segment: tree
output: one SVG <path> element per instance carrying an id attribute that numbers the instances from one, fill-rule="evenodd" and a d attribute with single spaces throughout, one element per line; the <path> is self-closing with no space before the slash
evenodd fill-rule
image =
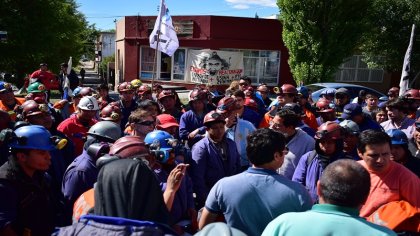
<path id="1" fill-rule="evenodd" d="M 283 40 L 289 51 L 290 56 L 288 61 L 293 75 L 297 83 L 302 82 L 306 84 L 332 80 L 333 75 L 345 58 L 350 56 L 358 45 L 361 36 L 365 29 L 367 21 L 367 10 L 371 5 L 371 0 L 309 0 L 305 1 L 295 0 L 278 0 L 277 3 L 280 9 L 280 19 L 283 25 Z"/>
<path id="2" fill-rule="evenodd" d="M 413 73 L 410 77 L 414 77 L 420 70 L 420 1 L 404 0 L 374 0 L 373 6 L 370 10 L 370 26 L 368 31 L 363 35 L 363 42 L 359 50 L 362 51 L 366 61 L 370 67 L 376 67 L 383 68 L 390 72 L 400 72 L 402 68 L 404 56 L 408 46 L 411 32 L 412 24 L 416 24 L 416 35 L 413 47 L 411 68 Z"/>
<path id="3" fill-rule="evenodd" d="M 34 1 L 12 0 L 0 0 L 0 29 L 8 32 L 8 38 L 6 42 L 0 42 L 0 70 L 9 72 L 14 74 L 17 79 L 14 83 L 21 85 L 23 76 L 33 71 L 38 68 L 40 62 L 45 62 L 50 65 L 50 69 L 54 72 L 58 72 L 60 63 L 67 61 L 70 56 L 74 58 L 80 58 L 81 54 L 86 50 L 85 45 L 89 32 L 87 32 L 88 25 L 83 14 L 77 11 L 77 6 L 74 0 L 40 0 Z"/>

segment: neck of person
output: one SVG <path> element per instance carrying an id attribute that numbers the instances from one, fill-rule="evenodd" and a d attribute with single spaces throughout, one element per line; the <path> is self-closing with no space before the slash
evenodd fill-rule
<path id="1" fill-rule="evenodd" d="M 145 136 L 146 135 L 144 135 L 135 129 L 133 129 L 131 135 L 131 136 L 135 136 L 140 138 L 142 142 L 143 140 L 144 142 Z"/>
<path id="2" fill-rule="evenodd" d="M 257 166 L 253 164 L 252 165 L 253 168 L 260 169 L 265 169 L 273 171 L 277 171 L 277 169 L 278 169 L 276 165 L 272 164 L 274 163 L 272 162 L 268 163 L 265 163 Z"/>

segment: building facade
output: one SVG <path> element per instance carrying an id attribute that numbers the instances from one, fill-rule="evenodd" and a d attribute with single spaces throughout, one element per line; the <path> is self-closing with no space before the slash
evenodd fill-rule
<path id="1" fill-rule="evenodd" d="M 171 57 L 149 47 L 149 36 L 153 29 L 157 16 L 127 16 L 116 22 L 116 44 L 115 55 L 116 83 L 128 81 L 139 78 L 143 81 L 150 82 L 155 74 L 155 80 L 164 84 L 181 85 L 191 89 L 196 83 L 214 83 L 218 85 L 227 85 L 239 74 L 250 77 L 254 84 L 265 83 L 271 86 L 276 86 L 286 83 L 295 84 L 288 65 L 288 52 L 282 41 L 282 25 L 278 20 L 272 19 L 251 18 L 216 16 L 173 16 L 172 18 L 177 34 L 180 46 Z M 214 72 L 216 80 L 212 80 L 210 67 L 218 67 L 216 72 Z M 223 62 L 210 62 L 216 57 L 221 58 Z M 203 67 L 198 66 L 202 63 Z"/>

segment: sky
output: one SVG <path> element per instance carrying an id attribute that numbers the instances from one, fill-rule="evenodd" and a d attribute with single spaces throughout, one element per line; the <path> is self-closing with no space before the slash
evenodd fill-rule
<path id="1" fill-rule="evenodd" d="M 275 0 L 165 0 L 166 5 L 170 11 L 170 16 L 185 15 L 218 15 L 227 16 L 250 17 L 255 17 L 255 14 L 262 18 L 277 14 L 279 11 Z M 114 20 L 118 20 L 125 16 L 132 16 L 136 15 L 147 16 L 153 16 L 158 14 L 158 7 L 161 0 L 76 0 L 79 6 L 78 10 L 83 13 L 90 24 L 95 24 L 96 28 L 100 30 L 104 30 L 115 29 L 115 25 Z"/>

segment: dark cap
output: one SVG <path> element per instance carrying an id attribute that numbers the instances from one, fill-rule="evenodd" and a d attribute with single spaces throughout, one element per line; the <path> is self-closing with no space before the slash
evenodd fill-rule
<path id="1" fill-rule="evenodd" d="M 343 112 L 341 116 L 342 119 L 350 119 L 357 115 L 359 115 L 363 113 L 362 108 L 359 104 L 355 103 L 351 103 L 344 106 Z"/>
<path id="2" fill-rule="evenodd" d="M 344 94 L 350 97 L 350 93 L 348 89 L 344 88 L 338 88 L 340 89 L 336 90 L 335 95 L 340 94 Z"/>
<path id="3" fill-rule="evenodd" d="M 301 116 L 304 115 L 303 108 L 302 110 L 301 106 L 296 103 L 289 103 L 285 104 L 282 108 L 282 110 L 288 110 L 292 111 L 297 115 Z"/>

